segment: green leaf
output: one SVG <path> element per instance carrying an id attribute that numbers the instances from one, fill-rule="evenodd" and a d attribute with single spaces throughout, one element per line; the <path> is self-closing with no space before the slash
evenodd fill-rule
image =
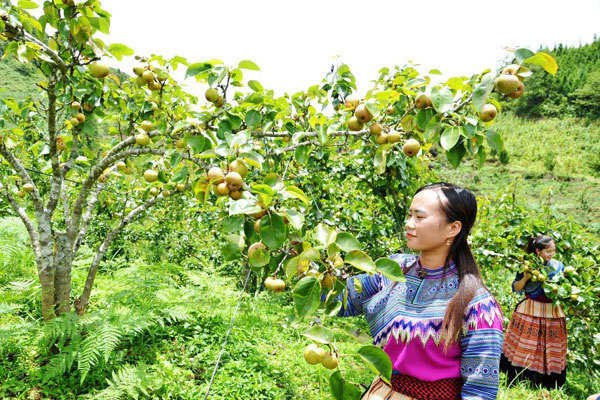
<path id="1" fill-rule="evenodd" d="M 486 135 L 487 141 L 490 147 L 498 152 L 501 152 L 504 148 L 502 137 L 496 132 L 491 130 L 486 130 Z"/>
<path id="2" fill-rule="evenodd" d="M 450 111 L 452 107 L 453 101 L 453 94 L 449 89 L 445 87 L 440 90 L 439 88 L 434 88 L 431 93 L 431 99 L 435 110 L 439 113 L 444 113 Z"/>
<path id="3" fill-rule="evenodd" d="M 32 1 L 30 1 L 20 0 L 18 3 L 18 7 L 22 9 L 34 9 L 39 7 L 39 6 L 36 2 Z"/>
<path id="4" fill-rule="evenodd" d="M 238 68 L 243 69 L 253 70 L 256 71 L 260 71 L 260 68 L 253 62 L 249 60 L 243 60 L 239 62 Z"/>
<path id="5" fill-rule="evenodd" d="M 313 277 L 305 277 L 296 284 L 293 290 L 293 297 L 297 314 L 301 317 L 314 313 L 318 308 L 320 304 L 320 291 L 321 289 L 319 281 Z"/>
<path id="6" fill-rule="evenodd" d="M 245 120 L 247 126 L 249 127 L 253 127 L 260 124 L 262 117 L 260 113 L 256 110 L 249 110 L 246 115 Z"/>
<path id="7" fill-rule="evenodd" d="M 555 59 L 550 55 L 546 53 L 540 52 L 535 54 L 535 55 L 524 60 L 523 63 L 528 63 L 540 66 L 546 71 L 550 74 L 555 75 L 558 69 L 558 65 Z"/>
<path id="8" fill-rule="evenodd" d="M 317 239 L 323 246 L 327 246 L 335 242 L 337 237 L 337 231 L 334 229 L 330 229 L 325 225 L 323 223 L 319 223 L 316 228 L 315 231 Z"/>
<path id="9" fill-rule="evenodd" d="M 441 75 L 442 74 L 440 70 L 438 69 L 431 69 L 429 72 L 429 74 Z"/>
<path id="10" fill-rule="evenodd" d="M 390 382 L 392 373 L 392 363 L 388 355 L 385 351 L 378 347 L 373 345 L 362 346 L 358 351 L 358 355 L 366 362 L 370 369 L 377 374 L 382 376 L 387 382 Z"/>
<path id="11" fill-rule="evenodd" d="M 535 55 L 535 53 L 528 49 L 524 48 L 519 48 L 521 49 L 517 49 L 514 53 L 515 58 L 518 64 L 522 64 L 524 60 L 531 57 Z"/>
<path id="12" fill-rule="evenodd" d="M 205 145 L 205 138 L 201 135 L 186 135 L 185 140 L 186 144 L 191 147 L 195 154 L 201 153 L 204 149 Z"/>
<path id="13" fill-rule="evenodd" d="M 259 212 L 263 209 L 261 207 L 256 205 L 256 200 L 241 199 L 232 203 L 232 204 L 229 210 L 230 215 L 243 214 L 254 214 Z"/>
<path id="14" fill-rule="evenodd" d="M 457 167 L 466 153 L 466 149 L 462 143 L 453 147 L 453 148 L 446 152 L 447 159 L 448 159 L 452 166 Z"/>
<path id="15" fill-rule="evenodd" d="M 270 255 L 267 249 L 258 249 L 253 252 L 249 259 L 249 262 L 252 267 L 259 268 L 264 266 L 268 264 L 270 260 Z"/>
<path id="16" fill-rule="evenodd" d="M 323 344 L 328 344 L 333 343 L 335 339 L 333 332 L 329 329 L 325 327 L 318 325 L 314 325 L 303 333 L 303 335 L 313 340 Z"/>
<path id="17" fill-rule="evenodd" d="M 306 145 L 301 145 L 296 148 L 295 153 L 295 158 L 297 162 L 301 165 L 305 165 L 308 161 L 311 151 L 311 147 Z"/>
<path id="18" fill-rule="evenodd" d="M 241 258 L 241 247 L 240 249 L 237 245 L 230 243 L 229 243 L 221 247 L 221 253 L 225 261 L 230 261 Z"/>
<path id="19" fill-rule="evenodd" d="M 427 125 L 424 133 L 424 137 L 427 142 L 432 142 L 437 141 L 437 139 L 438 133 L 440 129 L 440 125 L 437 119 L 438 118 L 431 118 L 428 123 Z"/>
<path id="20" fill-rule="evenodd" d="M 387 164 L 387 154 L 394 145 L 392 144 L 386 144 L 384 145 L 378 146 L 376 153 L 374 157 L 374 162 L 375 172 L 378 174 L 382 174 L 385 172 Z"/>
<path id="21" fill-rule="evenodd" d="M 271 186 L 264 184 L 253 184 L 251 187 L 254 193 L 262 193 L 270 196 L 274 196 L 276 193 Z"/>
<path id="22" fill-rule="evenodd" d="M 345 262 L 352 265 L 358 269 L 371 274 L 376 272 L 376 265 L 371 258 L 365 253 L 359 250 L 353 250 L 347 253 L 345 258 Z"/>
<path id="23" fill-rule="evenodd" d="M 459 78 L 455 77 L 451 77 L 453 78 L 448 79 L 446 83 L 450 88 L 457 91 L 462 89 L 464 85 L 463 80 Z"/>
<path id="24" fill-rule="evenodd" d="M 441 136 L 440 141 L 441 146 L 446 150 L 450 150 L 455 146 L 458 141 L 460 137 L 460 127 L 449 127 L 444 130 Z"/>
<path id="25" fill-rule="evenodd" d="M 402 269 L 399 264 L 399 263 L 389 258 L 380 258 L 374 263 L 376 264 L 377 272 L 379 272 L 385 276 L 392 281 L 401 282 L 405 281 L 405 278 L 403 274 Z"/>
<path id="26" fill-rule="evenodd" d="M 108 46 L 107 50 L 118 60 L 121 61 L 124 55 L 125 56 L 130 56 L 134 54 L 134 50 L 123 44 L 116 43 Z"/>
<path id="27" fill-rule="evenodd" d="M 285 189 L 287 193 L 299 199 L 304 203 L 307 205 L 309 205 L 308 197 L 306 195 L 301 189 L 295 186 L 291 185 L 285 187 Z"/>
<path id="28" fill-rule="evenodd" d="M 187 167 L 184 167 L 178 171 L 173 177 L 172 180 L 175 182 L 180 182 L 185 180 L 189 172 Z"/>
<path id="29" fill-rule="evenodd" d="M 481 81 L 475 88 L 473 92 L 473 105 L 477 111 L 481 111 L 482 107 L 487 103 L 487 99 L 493 88 L 494 84 L 494 74 L 489 73 L 484 75 Z"/>
<path id="30" fill-rule="evenodd" d="M 256 92 L 262 93 L 264 90 L 263 86 L 258 81 L 254 80 L 249 80 L 248 82 L 248 86 Z"/>
<path id="31" fill-rule="evenodd" d="M 335 400 L 359 400 L 362 394 L 362 390 L 350 383 L 344 380 L 339 370 L 337 370 L 331 374 L 330 378 L 330 390 Z"/>
<path id="32" fill-rule="evenodd" d="M 339 301 L 334 301 L 327 304 L 325 312 L 327 316 L 331 317 L 334 316 L 338 315 L 341 310 L 343 304 Z"/>
<path id="33" fill-rule="evenodd" d="M 304 224 L 305 219 L 304 215 L 301 212 L 294 210 L 289 209 L 285 211 L 285 215 L 286 215 L 290 225 L 296 230 L 300 230 Z"/>
<path id="34" fill-rule="evenodd" d="M 244 221 L 244 217 L 239 215 L 234 215 L 236 216 L 231 216 L 227 217 L 221 221 L 221 226 L 224 233 L 235 233 L 239 232 L 243 229 Z"/>
<path id="35" fill-rule="evenodd" d="M 212 65 L 210 63 L 206 63 L 200 62 L 202 63 L 197 63 L 191 64 L 188 68 L 186 72 L 186 78 L 195 76 L 198 74 L 203 73 L 212 69 Z"/>
<path id="36" fill-rule="evenodd" d="M 342 232 L 337 234 L 336 242 L 340 247 L 343 251 L 348 252 L 355 250 L 360 250 L 361 246 L 360 242 L 351 234 L 346 232 Z"/>
<path id="37" fill-rule="evenodd" d="M 259 234 L 263 243 L 272 250 L 275 250 L 281 247 L 287 238 L 287 228 L 282 217 L 276 213 L 262 217 L 259 226 Z"/>

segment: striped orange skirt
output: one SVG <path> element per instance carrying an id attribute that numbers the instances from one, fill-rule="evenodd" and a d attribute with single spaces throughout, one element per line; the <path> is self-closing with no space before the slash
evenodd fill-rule
<path id="1" fill-rule="evenodd" d="M 549 303 L 538 302 L 530 299 L 524 299 L 517 307 L 512 316 L 504 337 L 503 353 L 513 366 L 524 368 L 541 374 L 562 373 L 566 367 L 567 343 L 567 333 L 565 315 L 560 306 Z"/>

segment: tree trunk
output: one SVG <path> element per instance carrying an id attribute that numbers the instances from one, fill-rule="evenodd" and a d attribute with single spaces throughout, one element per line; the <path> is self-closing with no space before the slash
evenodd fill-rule
<path id="1" fill-rule="evenodd" d="M 56 237 L 56 253 L 54 258 L 55 262 L 54 289 L 55 289 L 54 298 L 54 302 L 56 314 L 60 315 L 70 311 L 71 309 L 70 301 L 71 293 L 71 269 L 73 258 L 72 252 L 71 251 L 72 247 L 65 233 L 59 233 Z"/>
<path id="2" fill-rule="evenodd" d="M 56 315 L 54 306 L 55 292 L 55 279 L 54 256 L 54 242 L 49 221 L 41 219 L 38 226 L 40 240 L 41 256 L 38 262 L 38 272 L 40 280 L 42 292 L 42 315 L 45 320 L 53 319 Z"/>

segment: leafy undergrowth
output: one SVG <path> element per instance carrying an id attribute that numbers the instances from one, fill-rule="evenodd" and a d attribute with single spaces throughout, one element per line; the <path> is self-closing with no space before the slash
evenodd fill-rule
<path id="1" fill-rule="evenodd" d="M 0 307 L 0 398 L 44 398 L 61 399 L 82 398 L 105 399 L 146 398 L 197 399 L 204 395 L 240 292 L 236 288 L 236 280 L 196 271 L 188 271 L 173 265 L 148 265 L 140 264 L 121 269 L 111 276 L 100 277 L 93 309 L 84 317 L 69 315 L 44 326 L 17 302 L 16 294 L 31 295 L 31 287 L 24 291 L 18 285 L 4 286 L 2 294 L 10 293 L 12 302 Z M 256 297 L 245 295 L 211 391 L 211 398 L 234 399 L 320 399 L 319 370 L 305 363 L 301 352 L 308 340 L 292 328 L 282 328 L 286 313 L 291 310 L 288 294 L 278 295 L 262 293 Z M 560 390 L 545 394 L 520 385 L 510 389 L 502 388 L 499 399 L 553 399 L 572 399 Z M 352 358 L 343 358 L 341 364 L 348 379 L 366 385 L 374 378 Z M 341 333 L 338 337 L 340 350 L 347 354 L 360 345 Z M 331 398 L 325 381 L 330 372 L 322 370 L 323 398 Z M 343 324 L 362 324 L 360 320 L 351 321 L 343 320 Z"/>

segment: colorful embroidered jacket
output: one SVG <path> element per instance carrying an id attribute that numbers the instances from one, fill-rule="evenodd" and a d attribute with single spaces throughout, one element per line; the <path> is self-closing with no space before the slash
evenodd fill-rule
<path id="1" fill-rule="evenodd" d="M 417 274 L 418 256 L 404 254 L 398 254 L 390 257 L 400 263 L 401 267 L 406 268 L 416 263 L 417 265 L 405 273 L 406 282 L 394 282 L 379 274 L 362 274 L 349 279 L 347 285 L 348 303 L 339 316 L 353 316 L 364 314 L 369 324 L 374 344 L 382 347 L 391 358 L 395 373 L 407 374 L 424 381 L 432 381 L 449 378 L 463 378 L 462 399 L 496 399 L 499 382 L 499 363 L 503 341 L 502 311 L 495 299 L 487 290 L 481 289 L 469 304 L 465 312 L 463 335 L 445 353 L 440 338 L 442 322 L 448 303 L 458 289 L 458 272 L 453 262 L 444 275 L 443 267 L 429 271 L 424 280 Z M 359 279 L 362 286 L 361 293 L 355 289 L 354 279 Z"/>
<path id="2" fill-rule="evenodd" d="M 523 272 L 518 272 L 512 285 L 513 292 L 520 293 L 524 291 L 527 296 L 528 297 L 533 300 L 537 298 L 545 298 L 545 292 L 542 283 L 538 281 L 539 282 L 533 282 L 532 280 L 528 280 L 523 290 L 521 291 L 515 291 L 514 285 L 517 281 L 521 280 L 524 276 Z M 544 271 L 547 275 L 549 280 L 557 280 L 564 271 L 565 267 L 560 261 L 555 260 L 551 260 L 548 262 L 544 263 Z"/>

